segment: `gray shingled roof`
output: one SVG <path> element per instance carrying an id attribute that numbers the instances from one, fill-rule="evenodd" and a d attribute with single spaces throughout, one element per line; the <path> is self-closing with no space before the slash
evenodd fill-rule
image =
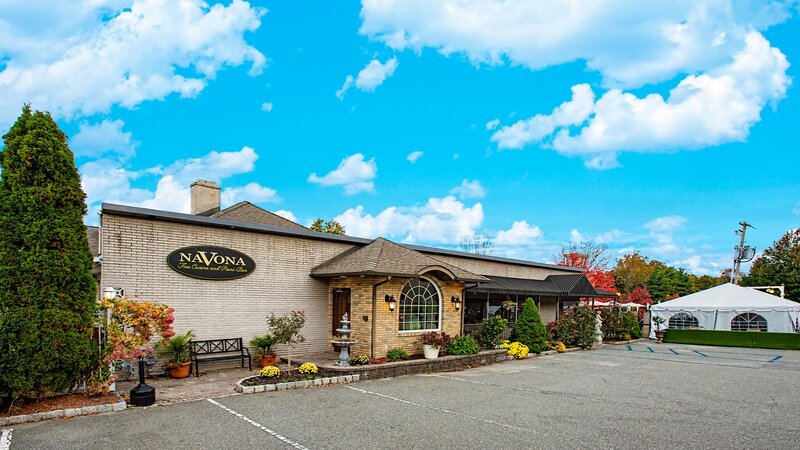
<path id="1" fill-rule="evenodd" d="M 595 289 L 583 274 L 566 274 L 562 275 L 549 275 L 543 280 L 502 277 L 487 275 L 492 280 L 488 283 L 484 283 L 466 290 L 472 293 L 517 293 L 529 295 L 547 295 L 571 297 L 617 297 L 613 293 Z"/>
<path id="2" fill-rule="evenodd" d="M 357 247 L 344 252 L 312 269 L 311 275 L 315 277 L 323 277 L 365 275 L 373 275 L 407 277 L 419 276 L 427 272 L 434 271 L 446 274 L 457 281 L 477 282 L 490 281 L 485 277 L 481 276 L 402 246 L 382 238 L 377 238 L 371 243 L 363 247 Z"/>
<path id="3" fill-rule="evenodd" d="M 210 217 L 222 219 L 282 227 L 301 230 L 307 230 L 307 228 L 262 208 L 247 201 L 243 201 L 212 214 Z"/>

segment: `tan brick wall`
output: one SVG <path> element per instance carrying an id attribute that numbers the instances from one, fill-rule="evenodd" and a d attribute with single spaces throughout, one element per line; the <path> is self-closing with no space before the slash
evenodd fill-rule
<path id="1" fill-rule="evenodd" d="M 567 274 L 576 272 L 560 270 L 557 268 L 544 268 L 490 261 L 454 256 L 431 254 L 430 256 L 474 273 L 484 275 L 493 275 L 497 276 L 534 279 L 545 279 L 548 275 Z"/>
<path id="2" fill-rule="evenodd" d="M 352 354 L 369 356 L 371 352 L 372 320 L 375 320 L 375 357 L 383 357 L 392 348 L 401 347 L 411 354 L 419 353 L 417 342 L 422 332 L 399 332 L 398 309 L 392 312 L 385 300 L 385 295 L 392 295 L 399 302 L 401 291 L 408 279 L 404 278 L 394 278 L 376 288 L 376 307 L 377 317 L 372 317 L 372 293 L 374 285 L 387 279 L 384 277 L 348 277 L 331 279 L 329 293 L 329 311 L 332 311 L 332 290 L 338 288 L 351 288 L 351 308 L 353 335 L 358 341 L 352 348 Z M 444 281 L 430 277 L 439 289 L 442 297 L 441 330 L 453 336 L 461 335 L 461 311 L 455 311 L 454 305 L 450 300 L 452 296 L 462 297 L 463 282 Z M 368 321 L 363 321 L 363 316 L 368 316 Z M 329 314 L 329 323 L 332 321 Z"/>
<path id="3" fill-rule="evenodd" d="M 168 304 L 175 308 L 175 329 L 179 333 L 192 329 L 200 340 L 228 337 L 243 337 L 246 344 L 253 337 L 267 332 L 266 317 L 271 312 L 281 315 L 297 309 L 305 310 L 308 321 L 303 331 L 307 342 L 299 344 L 294 353 L 300 354 L 327 349 L 330 332 L 329 308 L 326 301 L 329 282 L 309 277 L 311 268 L 350 248 L 349 244 L 303 239 L 236 230 L 127 217 L 105 214 L 102 218 L 102 245 L 103 261 L 101 286 L 123 287 L 129 295 L 138 294 L 142 299 Z M 252 274 L 236 280 L 220 281 L 199 280 L 176 273 L 166 263 L 167 255 L 175 249 L 193 245 L 218 245 L 242 252 L 255 259 L 256 269 Z M 285 349 L 278 347 L 277 351 L 285 354 Z"/>

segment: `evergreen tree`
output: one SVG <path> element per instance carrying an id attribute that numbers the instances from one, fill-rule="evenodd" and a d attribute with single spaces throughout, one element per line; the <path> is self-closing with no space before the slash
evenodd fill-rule
<path id="1" fill-rule="evenodd" d="M 91 368 L 97 353 L 92 337 L 96 290 L 95 281 L 91 273 L 93 258 L 89 248 L 83 217 L 86 213 L 85 197 L 73 154 L 68 147 L 67 138 L 48 113 L 34 112 L 26 105 L 17 121 L 3 138 L 6 147 L 0 152 L 0 316 L 0 392 L 10 393 L 13 398 L 37 396 L 67 389 Z"/>
<path id="2" fill-rule="evenodd" d="M 523 308 L 517 319 L 517 321 L 513 327 L 511 336 L 512 340 L 517 341 L 527 346 L 531 352 L 540 353 L 546 348 L 547 332 L 535 303 L 532 298 L 528 298 L 524 304 Z"/>
<path id="3" fill-rule="evenodd" d="M 770 247 L 765 250 L 753 263 L 749 274 L 743 278 L 741 285 L 746 286 L 784 285 L 786 290 L 785 298 L 800 302 L 800 228 L 787 231 L 787 232 Z"/>

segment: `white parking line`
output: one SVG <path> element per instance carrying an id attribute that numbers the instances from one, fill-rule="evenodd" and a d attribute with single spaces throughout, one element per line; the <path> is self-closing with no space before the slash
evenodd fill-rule
<path id="1" fill-rule="evenodd" d="M 363 393 L 380 397 L 418 407 L 452 415 L 495 425 L 498 425 L 507 428 L 543 436 L 547 434 L 536 431 L 516 426 L 474 416 L 459 413 L 452 411 L 418 403 L 411 401 L 402 399 L 388 395 L 344 385 L 344 387 Z"/>
<path id="2" fill-rule="evenodd" d="M 0 431 L 0 450 L 6 450 L 10 449 L 11 443 L 11 434 L 14 429 L 4 429 Z"/>
<path id="3" fill-rule="evenodd" d="M 308 448 L 283 436 L 243 415 L 224 405 L 208 397 L 207 401 L 213 404 L 256 427 L 278 439 L 295 448 L 304 450 L 308 450 Z M 4 450 L 1 446 L 0 450 Z"/>

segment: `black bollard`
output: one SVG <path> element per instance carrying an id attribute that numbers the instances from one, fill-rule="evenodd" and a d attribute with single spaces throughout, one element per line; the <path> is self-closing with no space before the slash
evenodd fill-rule
<path id="1" fill-rule="evenodd" d="M 139 377 L 139 385 L 134 388 L 130 391 L 130 402 L 132 406 L 149 406 L 154 404 L 156 400 L 155 389 L 145 383 L 145 367 L 144 358 L 140 356 L 138 359 Z"/>

